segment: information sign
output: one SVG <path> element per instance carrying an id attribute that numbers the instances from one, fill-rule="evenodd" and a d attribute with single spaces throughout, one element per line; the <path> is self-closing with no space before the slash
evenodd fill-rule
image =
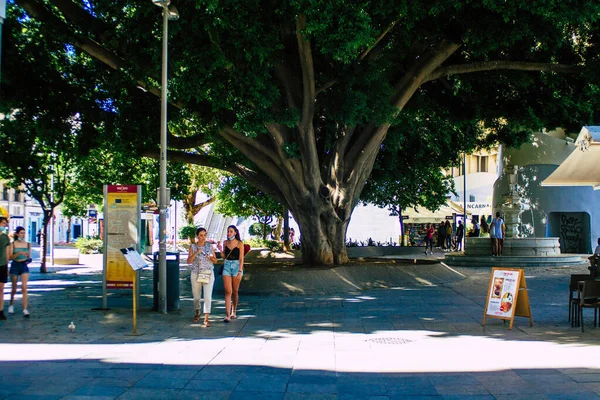
<path id="1" fill-rule="evenodd" d="M 119 289 L 132 289 L 134 281 L 134 272 L 119 249 L 139 245 L 139 217 L 141 188 L 136 185 L 105 185 L 105 255 L 106 288 Z"/>
<path id="2" fill-rule="evenodd" d="M 499 268 L 493 268 L 491 274 L 483 320 L 482 325 L 485 325 L 486 317 L 501 319 L 510 321 L 509 329 L 512 329 L 514 318 L 515 316 L 528 317 L 530 320 L 530 325 L 533 325 L 527 289 L 523 269 Z"/>

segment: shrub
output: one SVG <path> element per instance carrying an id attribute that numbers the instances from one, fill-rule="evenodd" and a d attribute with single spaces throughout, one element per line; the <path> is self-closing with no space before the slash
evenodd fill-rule
<path id="1" fill-rule="evenodd" d="M 103 252 L 103 241 L 99 239 L 85 238 L 79 238 L 75 243 L 75 247 L 79 250 L 81 254 L 95 254 Z"/>

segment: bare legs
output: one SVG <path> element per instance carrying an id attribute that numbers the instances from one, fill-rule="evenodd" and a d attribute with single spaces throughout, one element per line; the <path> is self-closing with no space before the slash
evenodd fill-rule
<path id="1" fill-rule="evenodd" d="M 239 288 L 241 283 L 241 279 L 235 278 L 233 278 L 232 304 L 232 308 L 231 315 L 232 318 L 236 318 L 238 314 L 236 314 L 239 298 Z"/>
<path id="2" fill-rule="evenodd" d="M 239 288 L 241 283 L 241 279 L 237 279 L 236 277 L 232 277 L 227 275 L 223 275 L 223 279 L 225 296 L 226 318 L 225 319 L 226 322 L 237 317 L 236 313 L 239 299 Z"/>
<path id="3" fill-rule="evenodd" d="M 225 322 L 229 322 L 231 316 L 231 312 L 233 285 L 233 281 L 232 277 L 227 275 L 222 275 L 224 287 L 225 297 L 226 315 Z M 236 295 L 237 297 L 237 292 Z"/>
<path id="4" fill-rule="evenodd" d="M 25 273 L 20 275 L 21 279 L 21 283 L 22 299 L 23 310 L 27 310 L 28 306 L 28 282 L 29 274 Z M 10 275 L 11 283 L 11 288 L 10 305 L 14 305 L 14 298 L 16 294 L 19 275 Z"/>

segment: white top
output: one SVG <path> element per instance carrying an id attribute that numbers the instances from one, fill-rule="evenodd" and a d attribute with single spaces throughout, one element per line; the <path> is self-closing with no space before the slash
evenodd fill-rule
<path id="1" fill-rule="evenodd" d="M 600 256 L 600 245 L 598 245 L 595 249 L 594 251 L 594 255 Z"/>

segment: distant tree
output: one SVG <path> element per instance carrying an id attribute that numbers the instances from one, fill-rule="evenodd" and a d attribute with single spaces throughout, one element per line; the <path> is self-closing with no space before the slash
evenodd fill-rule
<path id="1" fill-rule="evenodd" d="M 216 199 L 216 192 L 224 176 L 223 172 L 213 168 L 190 164 L 186 168 L 189 178 L 189 185 L 187 191 L 183 197 L 183 204 L 185 212 L 185 217 L 188 224 L 193 225 L 195 215 L 203 208 L 213 203 Z M 196 203 L 196 198 L 199 191 L 209 197 L 200 203 Z"/>
<path id="2" fill-rule="evenodd" d="M 266 239 L 266 235 L 274 218 L 281 218 L 282 206 L 280 203 L 267 194 L 253 187 L 242 179 L 236 176 L 225 179 L 221 185 L 217 194 L 217 204 L 216 211 L 226 216 L 250 217 L 254 217 L 263 225 L 262 234 L 264 239 Z"/>
<path id="3" fill-rule="evenodd" d="M 451 119 L 437 111 L 431 110 L 416 120 L 401 121 L 401 126 L 391 130 L 379 153 L 372 173 L 364 188 L 361 198 L 362 203 L 370 203 L 382 208 L 387 208 L 392 216 L 398 216 L 401 229 L 403 233 L 402 212 L 409 208 L 423 208 L 434 211 L 446 203 L 449 195 L 455 191 L 453 178 L 444 174 L 442 170 L 457 163 L 457 153 L 461 148 L 468 151 L 484 144 L 469 132 L 470 126 L 455 126 Z M 437 133 L 441 129 L 448 133 L 441 138 Z"/>

